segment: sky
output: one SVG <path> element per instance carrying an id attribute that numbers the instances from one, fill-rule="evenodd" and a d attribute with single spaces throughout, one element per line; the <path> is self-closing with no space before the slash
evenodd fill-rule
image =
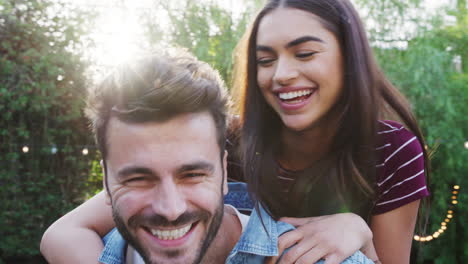
<path id="1" fill-rule="evenodd" d="M 89 51 L 89 55 L 97 66 L 96 71 L 99 72 L 99 69 L 108 66 L 119 64 L 131 58 L 133 54 L 138 51 L 138 44 L 142 41 L 144 32 L 140 22 L 139 12 L 151 8 L 155 2 L 154 0 L 65 0 L 74 5 L 89 7 L 98 12 L 96 24 L 92 31 L 91 36 L 95 43 L 95 47 Z M 241 1 L 235 0 L 214 0 L 219 2 L 222 7 L 232 11 L 234 16 L 242 11 Z M 442 4 L 455 1 L 453 0 L 424 0 L 427 12 L 435 12 Z M 165 16 L 165 14 L 161 14 L 159 23 L 163 25 L 168 23 L 168 19 Z M 204 2 L 210 0 L 200 0 Z"/>
<path id="2" fill-rule="evenodd" d="M 152 0 L 65 0 L 74 5 L 88 7 L 98 12 L 98 16 L 94 27 L 91 33 L 91 37 L 96 44 L 94 49 L 89 52 L 90 56 L 99 67 L 104 66 L 117 65 L 131 58 L 133 54 L 138 52 L 138 44 L 142 41 L 144 32 L 140 20 L 139 13 L 143 10 L 153 7 L 156 1 Z M 233 10 L 234 16 L 241 11 L 240 1 L 234 0 L 214 0 L 219 2 L 221 6 L 229 10 Z M 163 25 L 169 23 L 165 14 L 160 14 L 160 19 L 159 23 Z M 204 2 L 210 0 L 200 0 Z"/>

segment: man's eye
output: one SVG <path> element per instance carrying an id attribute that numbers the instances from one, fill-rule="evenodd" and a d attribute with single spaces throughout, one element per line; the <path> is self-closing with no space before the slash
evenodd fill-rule
<path id="1" fill-rule="evenodd" d="M 300 52 L 302 53 L 297 53 L 296 56 L 298 58 L 307 58 L 311 56 L 312 56 L 318 52 Z"/>
<path id="2" fill-rule="evenodd" d="M 185 177 L 188 178 L 195 178 L 202 177 L 206 176 L 206 173 L 198 172 L 192 172 L 184 174 Z"/>
<path id="3" fill-rule="evenodd" d="M 127 183 L 140 182 L 145 180 L 145 177 L 134 177 L 126 180 Z"/>

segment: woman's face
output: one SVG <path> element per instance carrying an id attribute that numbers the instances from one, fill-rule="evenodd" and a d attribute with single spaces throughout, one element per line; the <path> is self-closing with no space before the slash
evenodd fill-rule
<path id="1" fill-rule="evenodd" d="M 260 22 L 257 35 L 257 78 L 258 84 L 266 100 L 278 114 L 287 128 L 297 131 L 301 131 L 315 125 L 325 117 L 336 103 L 343 89 L 343 60 L 339 44 L 335 36 L 321 24 L 320 18 L 308 12 L 290 8 L 279 8 L 266 15 Z M 328 116 L 324 121 L 330 120 Z"/>

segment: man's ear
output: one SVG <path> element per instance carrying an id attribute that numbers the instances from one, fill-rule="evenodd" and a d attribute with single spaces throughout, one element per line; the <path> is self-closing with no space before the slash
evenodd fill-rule
<path id="1" fill-rule="evenodd" d="M 227 171 L 227 161 L 228 153 L 225 149 L 224 153 L 223 162 L 223 170 L 224 174 L 223 181 L 223 193 L 225 196 L 228 192 L 228 188 L 227 179 L 228 178 Z"/>
<path id="2" fill-rule="evenodd" d="M 103 188 L 105 189 L 106 199 L 106 204 L 111 205 L 111 201 L 107 184 L 106 185 L 107 175 L 106 170 L 107 172 L 106 166 L 103 160 L 101 160 L 100 163 L 102 171 L 103 177 Z"/>

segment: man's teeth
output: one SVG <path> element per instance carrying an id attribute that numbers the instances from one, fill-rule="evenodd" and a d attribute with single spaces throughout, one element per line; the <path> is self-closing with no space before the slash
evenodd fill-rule
<path id="1" fill-rule="evenodd" d="M 164 240 L 172 240 L 180 238 L 184 236 L 190 229 L 192 225 L 193 224 L 191 224 L 180 229 L 168 230 L 163 230 L 151 229 L 151 233 L 159 239 Z"/>
<path id="2" fill-rule="evenodd" d="M 308 90 L 310 89 L 306 90 L 303 90 L 291 92 L 281 93 L 279 93 L 279 98 L 283 100 L 288 100 L 299 97 L 311 94 L 312 92 L 312 90 Z"/>

